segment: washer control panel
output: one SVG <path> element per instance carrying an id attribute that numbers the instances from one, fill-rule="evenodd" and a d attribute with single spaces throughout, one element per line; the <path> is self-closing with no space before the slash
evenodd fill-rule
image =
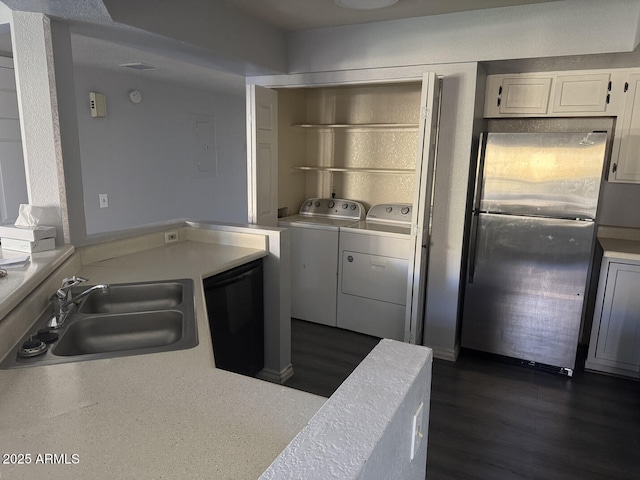
<path id="1" fill-rule="evenodd" d="M 304 215 L 317 216 L 326 216 L 338 218 L 359 220 L 364 219 L 365 210 L 362 204 L 353 200 L 329 198 L 313 198 L 305 200 L 302 205 L 298 214 Z"/>
<path id="2" fill-rule="evenodd" d="M 402 223 L 410 224 L 412 219 L 412 212 L 413 208 L 411 204 L 401 204 L 398 203 L 394 204 L 382 204 L 374 205 L 369 211 L 366 218 L 368 220 L 385 222 Z"/>

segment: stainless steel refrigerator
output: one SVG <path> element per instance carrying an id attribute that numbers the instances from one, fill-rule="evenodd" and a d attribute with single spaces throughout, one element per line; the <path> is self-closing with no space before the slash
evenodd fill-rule
<path id="1" fill-rule="evenodd" d="M 469 250 L 464 302 L 461 344 L 465 347 L 555 367 L 571 376 L 574 368 L 595 236 L 595 218 L 606 150 L 607 133 L 582 132 L 578 133 L 487 133 L 482 136 L 479 151 L 478 172 L 471 219 Z"/>

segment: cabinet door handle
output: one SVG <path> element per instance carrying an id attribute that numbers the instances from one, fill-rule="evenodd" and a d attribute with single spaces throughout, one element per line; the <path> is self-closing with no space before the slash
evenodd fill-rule
<path id="1" fill-rule="evenodd" d="M 612 173 L 616 173 L 617 171 L 617 163 L 613 163 L 612 169 Z"/>
<path id="2" fill-rule="evenodd" d="M 625 82 L 624 89 L 625 94 L 628 91 L 629 87 L 629 83 L 627 82 Z"/>

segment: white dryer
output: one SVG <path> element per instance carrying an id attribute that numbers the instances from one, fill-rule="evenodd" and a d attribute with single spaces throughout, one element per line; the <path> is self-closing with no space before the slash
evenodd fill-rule
<path id="1" fill-rule="evenodd" d="M 337 306 L 337 326 L 343 328 L 383 338 L 389 338 L 403 341 L 405 333 L 405 318 L 409 279 L 410 264 L 413 260 L 412 256 L 414 239 L 411 232 L 412 204 L 380 204 L 372 207 L 364 220 L 341 228 Z"/>
<path id="2" fill-rule="evenodd" d="M 279 226 L 288 228 L 290 232 L 291 274 L 291 316 L 295 318 L 336 327 L 336 323 L 339 232 L 339 228 L 364 219 L 365 210 L 362 204 L 351 200 L 327 198 L 311 198 L 303 203 L 298 214 L 279 219 Z"/>

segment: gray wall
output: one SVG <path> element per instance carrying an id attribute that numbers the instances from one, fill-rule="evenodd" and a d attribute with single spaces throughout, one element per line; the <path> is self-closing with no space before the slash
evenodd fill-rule
<path id="1" fill-rule="evenodd" d="M 245 223 L 247 215 L 245 110 L 245 98 L 193 90 L 176 85 L 152 81 L 153 72 L 118 73 L 77 66 L 75 72 L 84 200 L 87 234 L 116 231 L 147 224 L 182 218 L 238 223 Z M 218 173 L 198 171 L 195 158 L 194 115 L 210 116 L 215 119 L 218 166 Z M 89 91 L 103 92 L 107 100 L 107 118 L 91 118 L 89 107 Z M 128 92 L 134 89 L 140 91 L 144 99 L 136 105 L 129 100 Z M 99 208 L 98 194 L 108 193 L 109 208 Z"/>
<path id="2" fill-rule="evenodd" d="M 640 205 L 640 184 L 626 184 L 605 182 L 600 199 L 599 224 L 604 225 L 624 227 L 640 228 L 640 211 L 637 206 Z"/>
<path id="3" fill-rule="evenodd" d="M 0 59 L 0 223 L 13 223 L 17 217 L 19 205 L 28 203 L 26 180 L 22 148 L 14 72 L 11 59 L 1 58 Z"/>

